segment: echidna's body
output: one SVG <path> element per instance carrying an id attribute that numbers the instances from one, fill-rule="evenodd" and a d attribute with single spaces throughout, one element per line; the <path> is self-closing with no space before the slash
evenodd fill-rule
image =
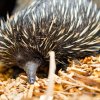
<path id="1" fill-rule="evenodd" d="M 48 52 L 52 50 L 55 51 L 56 55 L 56 59 L 57 63 L 62 62 L 63 64 L 63 59 L 67 59 L 69 57 L 75 57 L 75 58 L 92 54 L 93 53 L 97 53 L 100 49 L 100 11 L 97 10 L 96 5 L 92 4 L 92 1 L 84 0 L 36 0 L 38 1 L 34 1 L 32 5 L 31 5 L 26 9 L 22 11 L 15 14 L 15 16 L 10 19 L 8 19 L 7 23 L 1 23 L 1 27 L 0 32 L 1 30 L 0 41 L 0 53 L 1 61 L 5 63 L 6 65 L 10 66 L 17 65 L 25 70 L 28 75 L 30 83 L 33 83 L 35 79 L 35 75 L 36 73 L 37 67 L 41 65 L 41 64 L 44 60 L 47 61 L 48 59 Z"/>

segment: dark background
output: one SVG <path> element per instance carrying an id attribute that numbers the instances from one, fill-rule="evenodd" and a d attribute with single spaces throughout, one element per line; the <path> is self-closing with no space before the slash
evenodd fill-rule
<path id="1" fill-rule="evenodd" d="M 24 7 L 28 6 L 31 1 L 34 1 L 32 0 L 0 0 L 0 18 L 2 18 L 6 19 L 7 12 L 9 15 L 12 15 L 16 12 L 22 9 L 24 9 Z M 100 8 L 100 0 L 93 0 L 93 2 L 97 3 L 99 10 Z"/>
<path id="2" fill-rule="evenodd" d="M 16 4 L 16 0 L 0 0 L 0 18 L 4 17 L 5 19 L 8 12 L 10 16 L 11 15 L 14 8 Z"/>

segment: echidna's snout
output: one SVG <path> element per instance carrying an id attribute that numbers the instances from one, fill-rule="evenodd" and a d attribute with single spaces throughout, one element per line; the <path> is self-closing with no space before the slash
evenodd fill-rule
<path id="1" fill-rule="evenodd" d="M 29 77 L 28 81 L 29 81 L 30 84 L 34 84 L 35 80 L 36 80 L 35 76 L 33 77 Z"/>
<path id="2" fill-rule="evenodd" d="M 36 79 L 36 72 L 39 65 L 36 63 L 29 61 L 31 62 L 27 62 L 24 67 L 24 69 L 28 77 L 28 80 L 30 84 L 34 84 L 34 83 Z"/>

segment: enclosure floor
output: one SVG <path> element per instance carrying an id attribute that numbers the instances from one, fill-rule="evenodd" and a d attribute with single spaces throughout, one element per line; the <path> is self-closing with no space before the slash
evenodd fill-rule
<path id="1" fill-rule="evenodd" d="M 100 100 L 100 55 L 99 55 L 95 57 L 91 56 L 92 57 L 85 57 L 85 58 L 80 60 L 76 60 L 70 61 L 70 63 L 65 72 L 61 70 L 60 69 L 57 76 L 55 73 L 54 78 L 55 83 L 54 85 L 53 94 L 49 100 L 86 100 Z M 46 92 L 48 88 L 47 83 L 48 85 L 48 78 L 41 78 L 37 77 L 36 80 L 36 82 L 32 85 L 30 85 L 27 81 L 27 77 L 25 73 L 22 73 L 15 79 L 12 78 L 13 73 L 13 69 L 9 69 L 8 71 L 4 73 L 0 73 L 0 100 L 44 100 L 46 99 L 42 99 L 46 96 Z"/>

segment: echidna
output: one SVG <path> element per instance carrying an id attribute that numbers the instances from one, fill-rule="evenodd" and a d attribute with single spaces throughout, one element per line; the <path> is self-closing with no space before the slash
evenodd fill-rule
<path id="1" fill-rule="evenodd" d="M 16 65 L 23 69 L 24 69 L 27 74 L 30 83 L 34 83 L 37 69 L 44 61 L 48 62 L 48 52 L 51 51 L 55 51 L 56 57 L 56 62 L 57 64 L 65 62 L 64 61 L 64 59 L 72 58 L 76 58 L 83 57 L 98 53 L 100 49 L 100 12 L 95 4 L 93 4 L 91 0 L 34 0 L 34 2 L 27 8 L 17 13 L 9 19 L 8 19 L 6 23 L 5 23 L 1 21 L 0 38 L 0 55 L 1 61 L 9 67 Z"/>

